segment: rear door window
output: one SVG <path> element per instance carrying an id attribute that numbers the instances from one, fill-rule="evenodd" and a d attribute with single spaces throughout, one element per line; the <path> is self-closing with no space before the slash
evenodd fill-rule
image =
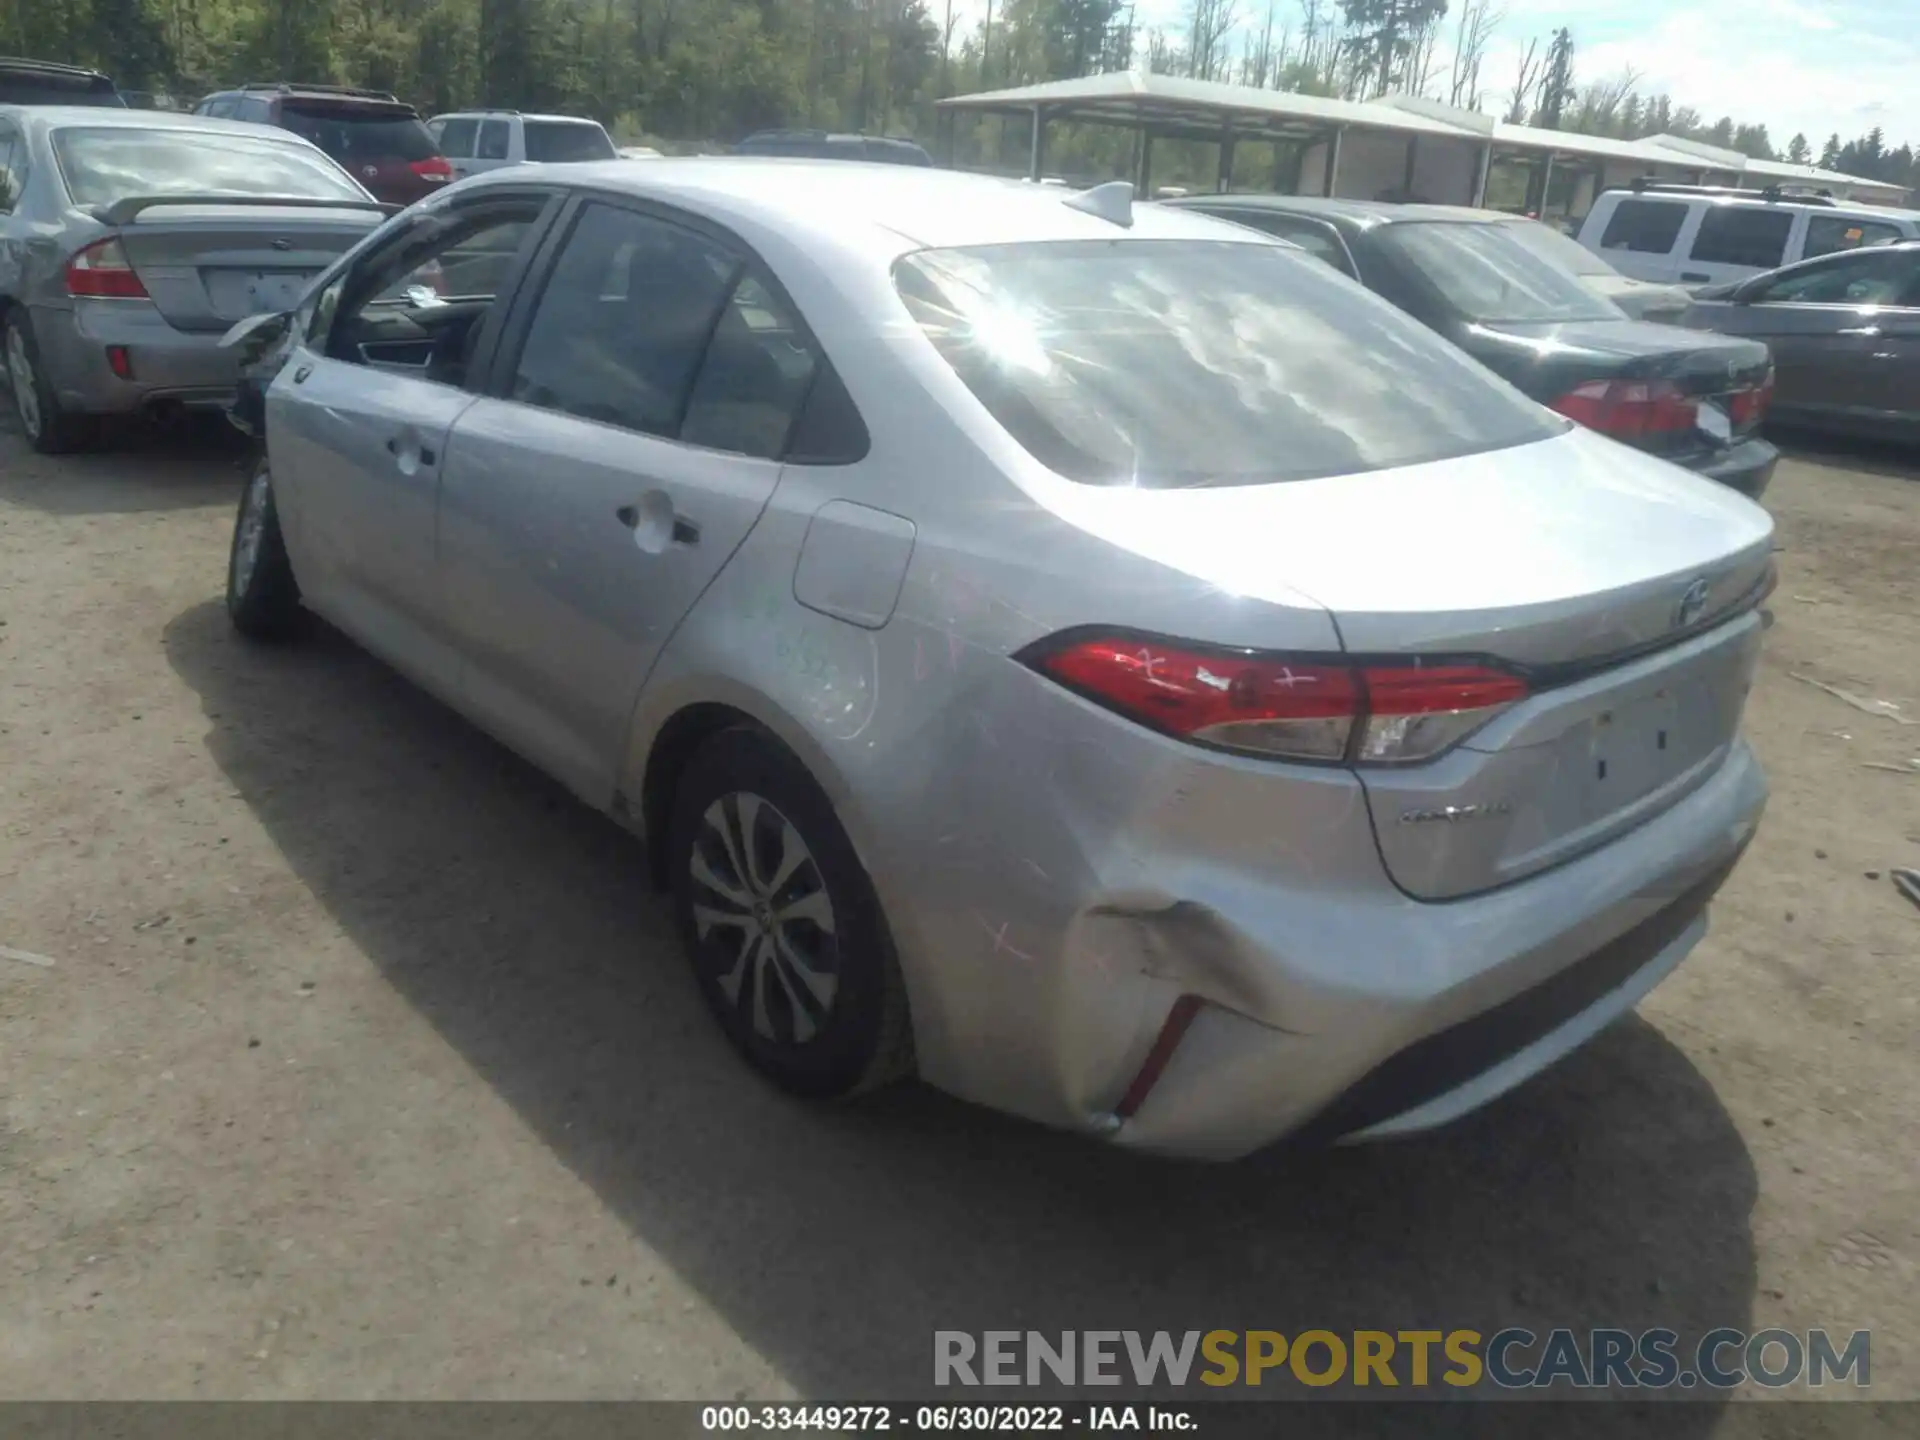
<path id="1" fill-rule="evenodd" d="M 469 118 L 454 118 L 442 123 L 438 139 L 442 155 L 447 158 L 473 158 L 476 137 L 479 126 L 476 120 Z"/>
<path id="2" fill-rule="evenodd" d="M 1755 207 L 1714 205 L 1706 209 L 1692 247 L 1691 260 L 1702 263 L 1727 264 L 1766 269 L 1780 266 L 1795 215 L 1789 211 Z"/>
<path id="3" fill-rule="evenodd" d="M 897 262 L 894 280 L 905 307 L 932 345 L 994 421 L 1048 469 L 1080 483 L 1158 488 L 1272 483 L 1406 466 L 1527 443 L 1562 433 L 1566 424 L 1500 382 L 1431 331 L 1376 296 L 1328 277 L 1323 265 L 1277 247 L 1237 242 L 1125 240 L 1020 244 L 918 252 Z"/>
<path id="4" fill-rule="evenodd" d="M 673 224 L 612 206 L 589 203 L 568 236 L 533 313 L 511 381 L 509 399 L 662 438 L 676 437 L 711 335 L 740 275 L 740 259 L 702 236 Z"/>
<path id="5" fill-rule="evenodd" d="M 1601 248 L 1665 255 L 1671 252 L 1687 217 L 1689 207 L 1680 203 L 1634 199 L 1624 199 L 1618 202 L 1601 238 Z"/>
<path id="6" fill-rule="evenodd" d="M 1855 249 L 1903 238 L 1902 231 L 1896 226 L 1855 216 L 1817 214 L 1809 216 L 1802 257 L 1809 259 L 1839 251 Z"/>
<path id="7" fill-rule="evenodd" d="M 506 120 L 487 120 L 481 124 L 477 141 L 476 157 L 481 159 L 502 160 L 509 158 L 510 142 L 510 126 Z"/>
<path id="8" fill-rule="evenodd" d="M 603 129 L 597 124 L 586 122 L 549 121 L 527 121 L 524 126 L 525 159 L 542 163 L 571 163 L 615 158 L 615 149 Z"/>

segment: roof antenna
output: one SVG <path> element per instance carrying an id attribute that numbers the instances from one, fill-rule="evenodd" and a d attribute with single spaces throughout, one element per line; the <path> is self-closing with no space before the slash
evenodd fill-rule
<path id="1" fill-rule="evenodd" d="M 1071 195 L 1063 203 L 1070 207 L 1125 228 L 1132 228 L 1133 184 L 1117 179 Z"/>

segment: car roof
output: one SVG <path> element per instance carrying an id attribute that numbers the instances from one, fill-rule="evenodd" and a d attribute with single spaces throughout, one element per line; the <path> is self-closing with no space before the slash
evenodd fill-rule
<path id="1" fill-rule="evenodd" d="M 1772 200 L 1760 194 L 1718 193 L 1704 190 L 1638 189 L 1615 185 L 1603 191 L 1594 203 L 1611 195 L 1625 199 L 1655 200 L 1671 203 L 1701 203 L 1725 206 L 1730 205 L 1802 211 L 1812 214 L 1832 214 L 1852 218 L 1871 218 L 1889 217 L 1908 222 L 1920 221 L 1920 210 L 1884 206 L 1865 201 L 1832 198 L 1813 198 L 1785 193 Z"/>
<path id="2" fill-rule="evenodd" d="M 0 114 L 7 114 L 21 124 L 44 132 L 74 126 L 226 133 L 313 148 L 307 141 L 289 131 L 277 127 L 170 111 L 79 106 L 0 106 Z"/>
<path id="3" fill-rule="evenodd" d="M 670 157 L 642 167 L 620 158 L 567 166 L 566 184 L 674 203 L 729 226 L 771 229 L 834 250 L 870 249 L 876 242 L 898 254 L 914 249 L 1082 239 L 1186 238 L 1247 243 L 1275 243 L 1241 227 L 1160 206 L 1136 205 L 1130 230 L 1065 203 L 1077 192 L 966 172 L 865 162 L 781 157 Z M 533 171 L 515 166 L 468 179 L 444 194 L 450 196 L 494 185 L 525 184 Z"/>
<path id="4" fill-rule="evenodd" d="M 1526 218 L 1509 213 L 1469 207 L 1258 193 L 1228 193 L 1182 197 L 1159 202 L 1175 208 L 1221 208 L 1312 216 L 1362 230 L 1385 224 L 1418 221 L 1446 221 L 1480 224 L 1510 223 Z"/>
<path id="5" fill-rule="evenodd" d="M 553 122 L 600 126 L 600 122 L 588 117 L 573 115 L 518 111 L 509 109 L 471 109 L 436 113 L 429 118 L 434 121 L 453 119 L 519 119 L 524 121 Z"/>

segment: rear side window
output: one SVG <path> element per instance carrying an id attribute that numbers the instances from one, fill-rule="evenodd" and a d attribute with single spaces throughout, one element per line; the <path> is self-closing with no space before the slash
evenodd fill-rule
<path id="1" fill-rule="evenodd" d="M 1344 247 L 1329 228 L 1314 222 L 1248 209 L 1205 209 L 1204 213 L 1258 230 L 1294 244 L 1343 273 L 1350 273 Z"/>
<path id="2" fill-rule="evenodd" d="M 478 124 L 475 119 L 450 119 L 442 124 L 439 134 L 439 143 L 442 155 L 448 158 L 469 158 L 473 157 Z"/>
<path id="3" fill-rule="evenodd" d="M 1686 205 L 1671 202 L 1625 199 L 1618 203 L 1601 238 L 1601 249 L 1621 249 L 1641 253 L 1667 254 L 1672 251 L 1688 213 Z"/>
<path id="4" fill-rule="evenodd" d="M 345 165 L 399 161 L 411 163 L 435 157 L 439 153 L 424 124 L 410 112 L 340 105 L 304 100 L 286 100 L 281 103 L 281 125 L 317 145 L 322 151 Z"/>
<path id="5" fill-rule="evenodd" d="M 1712 206 L 1706 210 L 1692 248 L 1691 259 L 1697 262 L 1731 264 L 1771 270 L 1781 264 L 1794 217 L 1792 213 L 1779 210 L 1732 206 Z"/>
<path id="6" fill-rule="evenodd" d="M 1870 246 L 1902 238 L 1902 231 L 1896 226 L 1855 216 L 1833 215 L 1810 215 L 1802 257 L 1809 259 L 1836 252 Z"/>
<path id="7" fill-rule="evenodd" d="M 103 76 L 64 76 L 13 70 L 0 65 L 0 104 L 39 105 L 63 105 L 126 108 L 125 101 L 111 81 Z"/>
<path id="8" fill-rule="evenodd" d="M 616 151 L 600 125 L 582 122 L 527 121 L 524 128 L 525 159 L 545 163 L 564 163 L 614 159 Z"/>
<path id="9" fill-rule="evenodd" d="M 1067 478 L 1085 483 L 1163 488 L 1290 481 L 1410 465 L 1531 442 L 1563 432 L 1565 424 L 1497 380 L 1431 331 L 1371 294 L 1336 280 L 1310 258 L 1258 243 L 1124 240 L 1025 244 L 920 252 L 898 261 L 894 274 L 901 299 L 933 346 L 991 416 L 1038 461 Z"/>

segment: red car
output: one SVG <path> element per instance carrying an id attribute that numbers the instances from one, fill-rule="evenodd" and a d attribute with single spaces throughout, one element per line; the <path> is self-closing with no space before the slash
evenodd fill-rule
<path id="1" fill-rule="evenodd" d="M 255 84 L 206 96 L 195 108 L 195 114 L 273 125 L 291 130 L 319 147 L 364 185 L 379 201 L 409 205 L 451 182 L 453 171 L 413 107 L 384 92 L 319 85 L 277 83 Z"/>

